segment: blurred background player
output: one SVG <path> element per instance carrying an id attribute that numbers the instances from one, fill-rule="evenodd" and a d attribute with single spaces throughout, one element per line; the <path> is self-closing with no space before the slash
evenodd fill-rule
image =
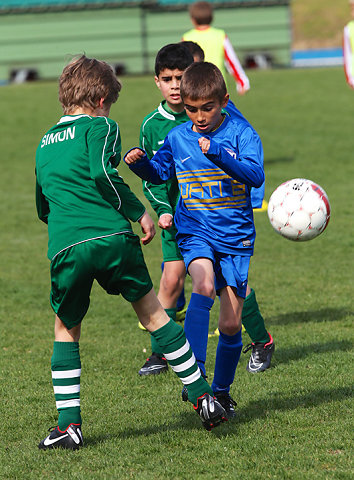
<path id="1" fill-rule="evenodd" d="M 201 62 L 205 60 L 205 57 L 203 49 L 196 43 L 192 41 L 187 41 L 185 40 L 180 42 L 183 45 L 189 50 L 193 57 L 195 63 L 196 62 Z"/>
<path id="2" fill-rule="evenodd" d="M 351 11 L 352 20 L 345 26 L 343 34 L 343 44 L 344 66 L 345 74 L 348 85 L 352 88 L 354 88 L 354 0 L 349 0 Z"/>
<path id="3" fill-rule="evenodd" d="M 200 1 L 192 4 L 189 8 L 190 17 L 194 28 L 184 34 L 182 39 L 185 41 L 192 41 L 198 44 L 204 52 L 205 57 L 205 61 L 215 64 L 226 78 L 226 73 L 225 66 L 234 79 L 236 83 L 237 92 L 241 95 L 245 94 L 250 88 L 249 79 L 244 71 L 231 43 L 224 30 L 210 26 L 213 20 L 213 6 L 208 2 L 204 1 Z"/>
<path id="4" fill-rule="evenodd" d="M 185 337 L 183 329 L 169 318 L 157 299 L 143 256 L 138 235 L 133 234 L 130 221 L 139 222 L 145 235 L 141 240 L 143 244 L 149 243 L 155 235 L 154 223 L 141 203 L 120 176 L 115 168 L 120 161 L 121 147 L 120 131 L 117 123 L 108 118 L 111 106 L 117 100 L 121 86 L 109 64 L 82 55 L 69 63 L 64 69 L 59 82 L 59 97 L 64 113 L 59 122 L 44 135 L 36 151 L 36 204 L 39 218 L 48 225 L 48 257 L 51 261 L 51 305 L 55 313 L 55 338 L 51 363 L 51 370 L 57 410 L 59 415 L 58 424 L 38 446 L 45 450 L 56 448 L 75 450 L 83 446 L 81 427 L 80 390 L 81 364 L 79 348 L 82 321 L 89 307 L 91 287 L 95 279 L 109 294 L 122 295 L 133 307 L 139 319 L 155 339 L 176 373 L 187 388 L 190 398 L 206 429 L 210 429 L 224 421 L 226 414 L 218 402 L 214 400 L 212 390 L 201 375 L 193 353 Z"/>
<path id="5" fill-rule="evenodd" d="M 144 118 L 140 130 L 140 145 L 146 152 L 151 159 L 163 144 L 166 136 L 171 129 L 187 121 L 188 117 L 184 109 L 179 90 L 180 83 L 183 72 L 193 61 L 193 56 L 183 44 L 178 43 L 167 45 L 160 49 L 155 60 L 155 82 L 164 99 L 159 106 Z M 158 299 L 171 319 L 176 320 L 178 299 L 184 298 L 183 291 L 186 272 L 184 262 L 176 241 L 176 235 L 177 231 L 173 220 L 177 203 L 179 198 L 179 189 L 177 179 L 173 177 L 162 185 L 154 185 L 150 182 L 143 181 L 143 192 L 158 216 L 158 224 L 161 229 L 161 239 L 163 259 L 163 270 L 159 286 Z M 151 375 L 158 374 L 167 370 L 168 366 L 163 354 L 153 336 L 151 336 L 151 354 L 139 371 L 139 375 Z"/>

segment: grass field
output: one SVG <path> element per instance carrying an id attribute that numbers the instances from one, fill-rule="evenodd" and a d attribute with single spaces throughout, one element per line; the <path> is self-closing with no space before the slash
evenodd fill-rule
<path id="1" fill-rule="evenodd" d="M 1 421 L 0 478 L 9 479 L 186 479 L 350 479 L 353 474 L 351 459 L 352 454 L 353 308 L 353 111 L 354 93 L 347 88 L 342 69 L 250 71 L 252 89 L 247 96 L 236 100 L 239 107 L 259 131 L 264 143 L 267 199 L 278 184 L 287 179 L 298 177 L 310 178 L 324 187 L 331 201 L 332 215 L 328 228 L 319 238 L 307 243 L 292 243 L 274 233 L 264 212 L 256 214 L 257 242 L 250 277 L 267 324 L 275 340 L 276 348 L 271 369 L 262 374 L 250 375 L 245 368 L 249 354 L 242 356 L 231 392 L 238 404 L 236 420 L 209 433 L 204 430 L 191 407 L 180 401 L 180 381 L 171 373 L 154 378 L 140 378 L 137 372 L 144 361 L 150 344 L 148 336 L 137 328 L 137 320 L 130 306 L 122 298 L 110 297 L 96 286 L 93 290 L 90 310 L 84 321 L 81 345 L 83 370 L 81 381 L 83 424 L 86 447 L 78 452 L 39 452 L 37 445 L 57 419 L 51 383 L 50 360 L 53 337 L 53 315 L 49 305 L 49 263 L 46 257 L 47 227 L 36 219 L 34 200 L 34 151 L 42 135 L 60 116 L 56 83 L 40 83 L 1 87 L 0 94 L 3 117 L 1 132 L 0 220 L 0 284 L 1 290 L 0 313 L 0 415 Z M 151 78 L 124 78 L 121 97 L 110 113 L 121 125 L 124 151 L 137 143 L 139 125 L 144 115 L 153 109 L 160 98 Z M 143 250 L 156 287 L 160 276 L 160 243 L 158 238 Z M 119 172 L 142 199 L 140 182 L 122 165 Z M 208 349 L 207 369 L 211 378 L 217 339 L 211 337 Z M 217 300 L 212 313 L 211 327 L 215 327 L 218 310 Z M 250 340 L 244 335 L 244 345 Z"/>

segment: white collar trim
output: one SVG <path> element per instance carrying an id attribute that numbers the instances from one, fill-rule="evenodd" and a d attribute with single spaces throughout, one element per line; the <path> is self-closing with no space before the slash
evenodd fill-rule
<path id="1" fill-rule="evenodd" d="M 74 121 L 80 118 L 86 117 L 91 118 L 90 116 L 85 114 L 81 114 L 81 115 L 72 116 L 70 115 L 66 115 L 60 118 L 58 124 L 71 121 Z"/>
<path id="2" fill-rule="evenodd" d="M 174 115 L 173 115 L 168 112 L 163 108 L 162 104 L 161 102 L 158 108 L 159 113 L 164 117 L 170 120 L 176 121 L 174 120 L 176 120 Z"/>

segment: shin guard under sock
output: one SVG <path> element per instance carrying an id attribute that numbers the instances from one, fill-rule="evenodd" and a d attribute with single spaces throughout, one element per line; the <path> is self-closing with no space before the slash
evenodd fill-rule
<path id="1" fill-rule="evenodd" d="M 266 329 L 263 317 L 260 312 L 255 293 L 253 289 L 252 289 L 250 294 L 246 298 L 244 302 L 242 313 L 242 322 L 253 343 L 268 343 L 270 339 L 269 335 Z"/>
<path id="2" fill-rule="evenodd" d="M 167 360 L 172 369 L 177 375 L 188 390 L 188 399 L 196 406 L 198 398 L 206 393 L 213 395 L 212 391 L 209 385 L 201 375 L 200 370 L 196 362 L 195 357 L 185 336 L 183 328 L 171 320 L 167 324 L 153 332 L 151 334 L 159 344 L 164 356 Z"/>
<path id="3" fill-rule="evenodd" d="M 60 430 L 63 431 L 72 423 L 77 424 L 82 424 L 80 409 L 80 387 L 81 365 L 78 342 L 58 342 L 54 341 L 53 354 L 51 360 L 52 379 L 57 409 L 59 413 L 58 425 Z"/>
<path id="4" fill-rule="evenodd" d="M 205 365 L 207 349 L 209 326 L 210 311 L 214 302 L 214 300 L 209 297 L 195 293 L 192 293 L 190 301 L 187 309 L 184 326 L 185 334 L 195 356 L 198 364 L 205 375 Z"/>
<path id="5" fill-rule="evenodd" d="M 214 377 L 212 385 L 212 389 L 214 393 L 221 391 L 225 391 L 229 392 L 230 386 L 233 382 L 237 365 L 239 360 L 242 348 L 242 336 L 241 330 L 234 335 L 230 336 L 220 332 L 216 354 Z"/>

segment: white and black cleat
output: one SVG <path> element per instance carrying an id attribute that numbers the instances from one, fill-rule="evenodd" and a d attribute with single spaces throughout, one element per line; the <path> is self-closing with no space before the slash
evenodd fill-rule
<path id="1" fill-rule="evenodd" d="M 201 419 L 203 426 L 209 431 L 224 422 L 228 420 L 225 410 L 217 400 L 213 397 L 207 393 L 197 399 L 197 406 L 193 406 L 193 407 L 199 415 Z"/>
<path id="2" fill-rule="evenodd" d="M 243 349 L 243 353 L 245 353 L 252 348 L 251 356 L 248 363 L 246 367 L 247 371 L 251 373 L 258 373 L 264 371 L 270 367 L 271 363 L 271 359 L 274 352 L 275 346 L 272 336 L 268 333 L 271 340 L 267 343 L 253 343 L 248 345 Z"/>
<path id="3" fill-rule="evenodd" d="M 81 430 L 81 425 L 77 424 L 70 424 L 65 431 L 61 431 L 58 426 L 49 429 L 50 433 L 46 438 L 39 443 L 38 448 L 44 450 L 58 448 L 68 449 L 72 450 L 76 450 L 83 446 L 83 438 Z"/>

